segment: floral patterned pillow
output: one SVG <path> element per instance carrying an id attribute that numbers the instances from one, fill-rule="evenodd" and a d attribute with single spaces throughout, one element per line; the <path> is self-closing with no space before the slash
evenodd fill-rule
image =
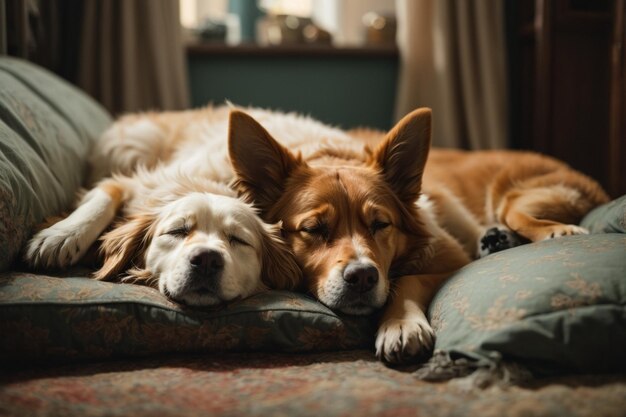
<path id="1" fill-rule="evenodd" d="M 581 225 L 586 228 L 592 233 L 626 233 L 626 195 L 621 197 L 597 208 L 592 211 L 582 220 Z"/>
<path id="2" fill-rule="evenodd" d="M 465 267 L 446 283 L 436 296 L 430 308 L 430 318 L 437 335 L 435 357 L 417 374 L 424 379 L 443 379 L 466 375 L 478 369 L 504 375 L 502 365 L 514 363 L 537 375 L 559 372 L 607 372 L 626 371 L 626 253 L 626 234 L 611 233 L 568 237 L 526 245 L 488 256 Z"/>
<path id="3" fill-rule="evenodd" d="M 80 91 L 54 75 L 27 62 L 6 57 L 0 57 L 0 271 L 8 268 L 31 233 L 31 228 L 48 216 L 60 213 L 71 204 L 82 181 L 85 167 L 85 156 L 94 140 L 111 122 L 110 116 L 96 102 Z"/>
<path id="4" fill-rule="evenodd" d="M 313 299 L 303 295 L 287 292 L 265 292 L 219 309 L 186 308 L 170 301 L 154 289 L 130 284 L 119 284 L 96 281 L 76 274 L 65 277 L 55 277 L 25 273 L 12 272 L 0 274 L 0 353 L 0 361 L 121 357 L 173 352 L 196 352 L 260 350 L 299 352 L 371 347 L 376 323 L 372 318 L 339 316 Z"/>

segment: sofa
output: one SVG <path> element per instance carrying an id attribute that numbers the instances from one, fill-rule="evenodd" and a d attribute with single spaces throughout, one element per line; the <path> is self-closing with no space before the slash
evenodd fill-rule
<path id="1" fill-rule="evenodd" d="M 360 317 L 337 314 L 307 295 L 273 290 L 219 308 L 190 308 L 173 303 L 153 288 L 91 280 L 89 267 L 77 267 L 67 271 L 31 271 L 21 262 L 20 251 L 38 223 L 71 207 L 75 195 L 86 175 L 86 156 L 95 138 L 112 122 L 111 116 L 92 99 L 51 73 L 25 61 L 4 57 L 0 59 L 0 335 L 0 415 L 100 415 L 341 416 L 345 415 L 406 416 L 533 415 L 626 416 L 626 196 L 594 210 L 581 223 L 593 233 L 531 244 L 490 255 L 461 269 L 439 290 L 428 314 L 438 337 L 431 360 L 393 368 L 378 361 L 372 351 L 378 316 Z"/>

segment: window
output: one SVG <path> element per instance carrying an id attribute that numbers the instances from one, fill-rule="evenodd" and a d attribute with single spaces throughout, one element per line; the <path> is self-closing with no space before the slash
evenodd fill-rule
<path id="1" fill-rule="evenodd" d="M 364 44 L 368 40 L 372 42 L 372 37 L 367 35 L 366 23 L 377 30 L 385 30 L 384 24 L 388 23 L 386 30 L 393 30 L 395 35 L 395 0 L 256 0 L 180 0 L 181 10 L 181 23 L 185 28 L 197 32 L 199 28 L 220 30 L 214 25 L 220 25 L 226 32 L 226 42 L 233 44 L 243 41 L 262 41 L 260 32 L 263 28 L 257 17 L 263 20 L 263 16 L 290 15 L 305 19 L 310 18 L 316 26 L 330 33 L 334 46 L 356 46 Z M 383 19 L 374 24 L 371 15 L 364 22 L 364 16 L 373 11 Z M 396 36 L 387 34 L 387 38 Z"/>

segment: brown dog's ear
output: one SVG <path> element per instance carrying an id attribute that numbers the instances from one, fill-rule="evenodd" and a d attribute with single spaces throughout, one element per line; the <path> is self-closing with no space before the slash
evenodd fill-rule
<path id="1" fill-rule="evenodd" d="M 412 203 L 418 198 L 421 188 L 422 178 L 431 143 L 431 110 L 427 108 L 420 108 L 407 115 L 394 126 L 374 151 L 370 161 L 380 169 L 386 181 L 403 203 Z"/>
<path id="2" fill-rule="evenodd" d="M 298 288 L 302 282 L 302 272 L 296 261 L 295 257 L 288 246 L 280 236 L 280 225 L 271 225 L 263 224 L 262 259 L 262 269 L 261 278 L 263 283 L 270 289 L 287 290 L 293 290 Z"/>
<path id="3" fill-rule="evenodd" d="M 109 281 L 120 281 L 138 283 L 150 280 L 151 275 L 143 269 L 144 263 L 143 257 L 146 248 L 152 237 L 154 220 L 153 215 L 139 215 L 126 221 L 101 237 L 100 253 L 104 259 L 102 267 L 94 273 L 93 277 L 98 280 Z M 124 277 L 119 276 L 125 272 L 130 276 Z"/>
<path id="4" fill-rule="evenodd" d="M 270 206 L 274 204 L 283 193 L 285 182 L 289 175 L 298 165 L 303 164 L 300 156 L 295 156 L 279 143 L 255 120 L 244 112 L 234 110 L 230 112 L 229 127 L 229 153 L 232 165 L 236 174 L 235 188 L 241 193 L 265 214 Z"/>

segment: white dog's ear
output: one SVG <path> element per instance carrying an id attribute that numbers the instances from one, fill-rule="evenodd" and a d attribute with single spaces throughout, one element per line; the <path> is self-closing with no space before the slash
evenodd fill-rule
<path id="1" fill-rule="evenodd" d="M 300 155 L 295 155 L 276 141 L 255 119 L 243 112 L 236 110 L 230 112 L 229 127 L 229 153 L 232 165 L 236 174 L 235 188 L 266 215 L 268 209 L 276 202 L 283 193 L 286 180 L 297 166 L 306 166 Z"/>
<path id="2" fill-rule="evenodd" d="M 417 199 L 421 190 L 422 178 L 430 147 L 431 139 L 431 110 L 427 108 L 420 108 L 407 115 L 394 126 L 387 134 L 385 138 L 373 152 L 370 163 L 380 169 L 386 181 L 403 203 L 414 203 Z"/>
<path id="3" fill-rule="evenodd" d="M 302 272 L 291 250 L 281 237 L 281 229 L 280 225 L 269 225 L 262 223 L 262 269 L 261 278 L 263 283 L 271 289 L 284 290 L 293 290 L 299 288 L 302 282 Z"/>
<path id="4" fill-rule="evenodd" d="M 152 238 L 155 218 L 151 215 L 141 214 L 130 219 L 126 219 L 120 224 L 115 226 L 112 230 L 101 237 L 100 251 L 104 259 L 102 267 L 94 273 L 93 277 L 98 280 L 131 282 L 140 284 L 150 280 L 151 274 L 142 269 L 145 263 L 144 254 L 147 247 Z M 126 278 L 120 275 L 126 273 Z"/>

